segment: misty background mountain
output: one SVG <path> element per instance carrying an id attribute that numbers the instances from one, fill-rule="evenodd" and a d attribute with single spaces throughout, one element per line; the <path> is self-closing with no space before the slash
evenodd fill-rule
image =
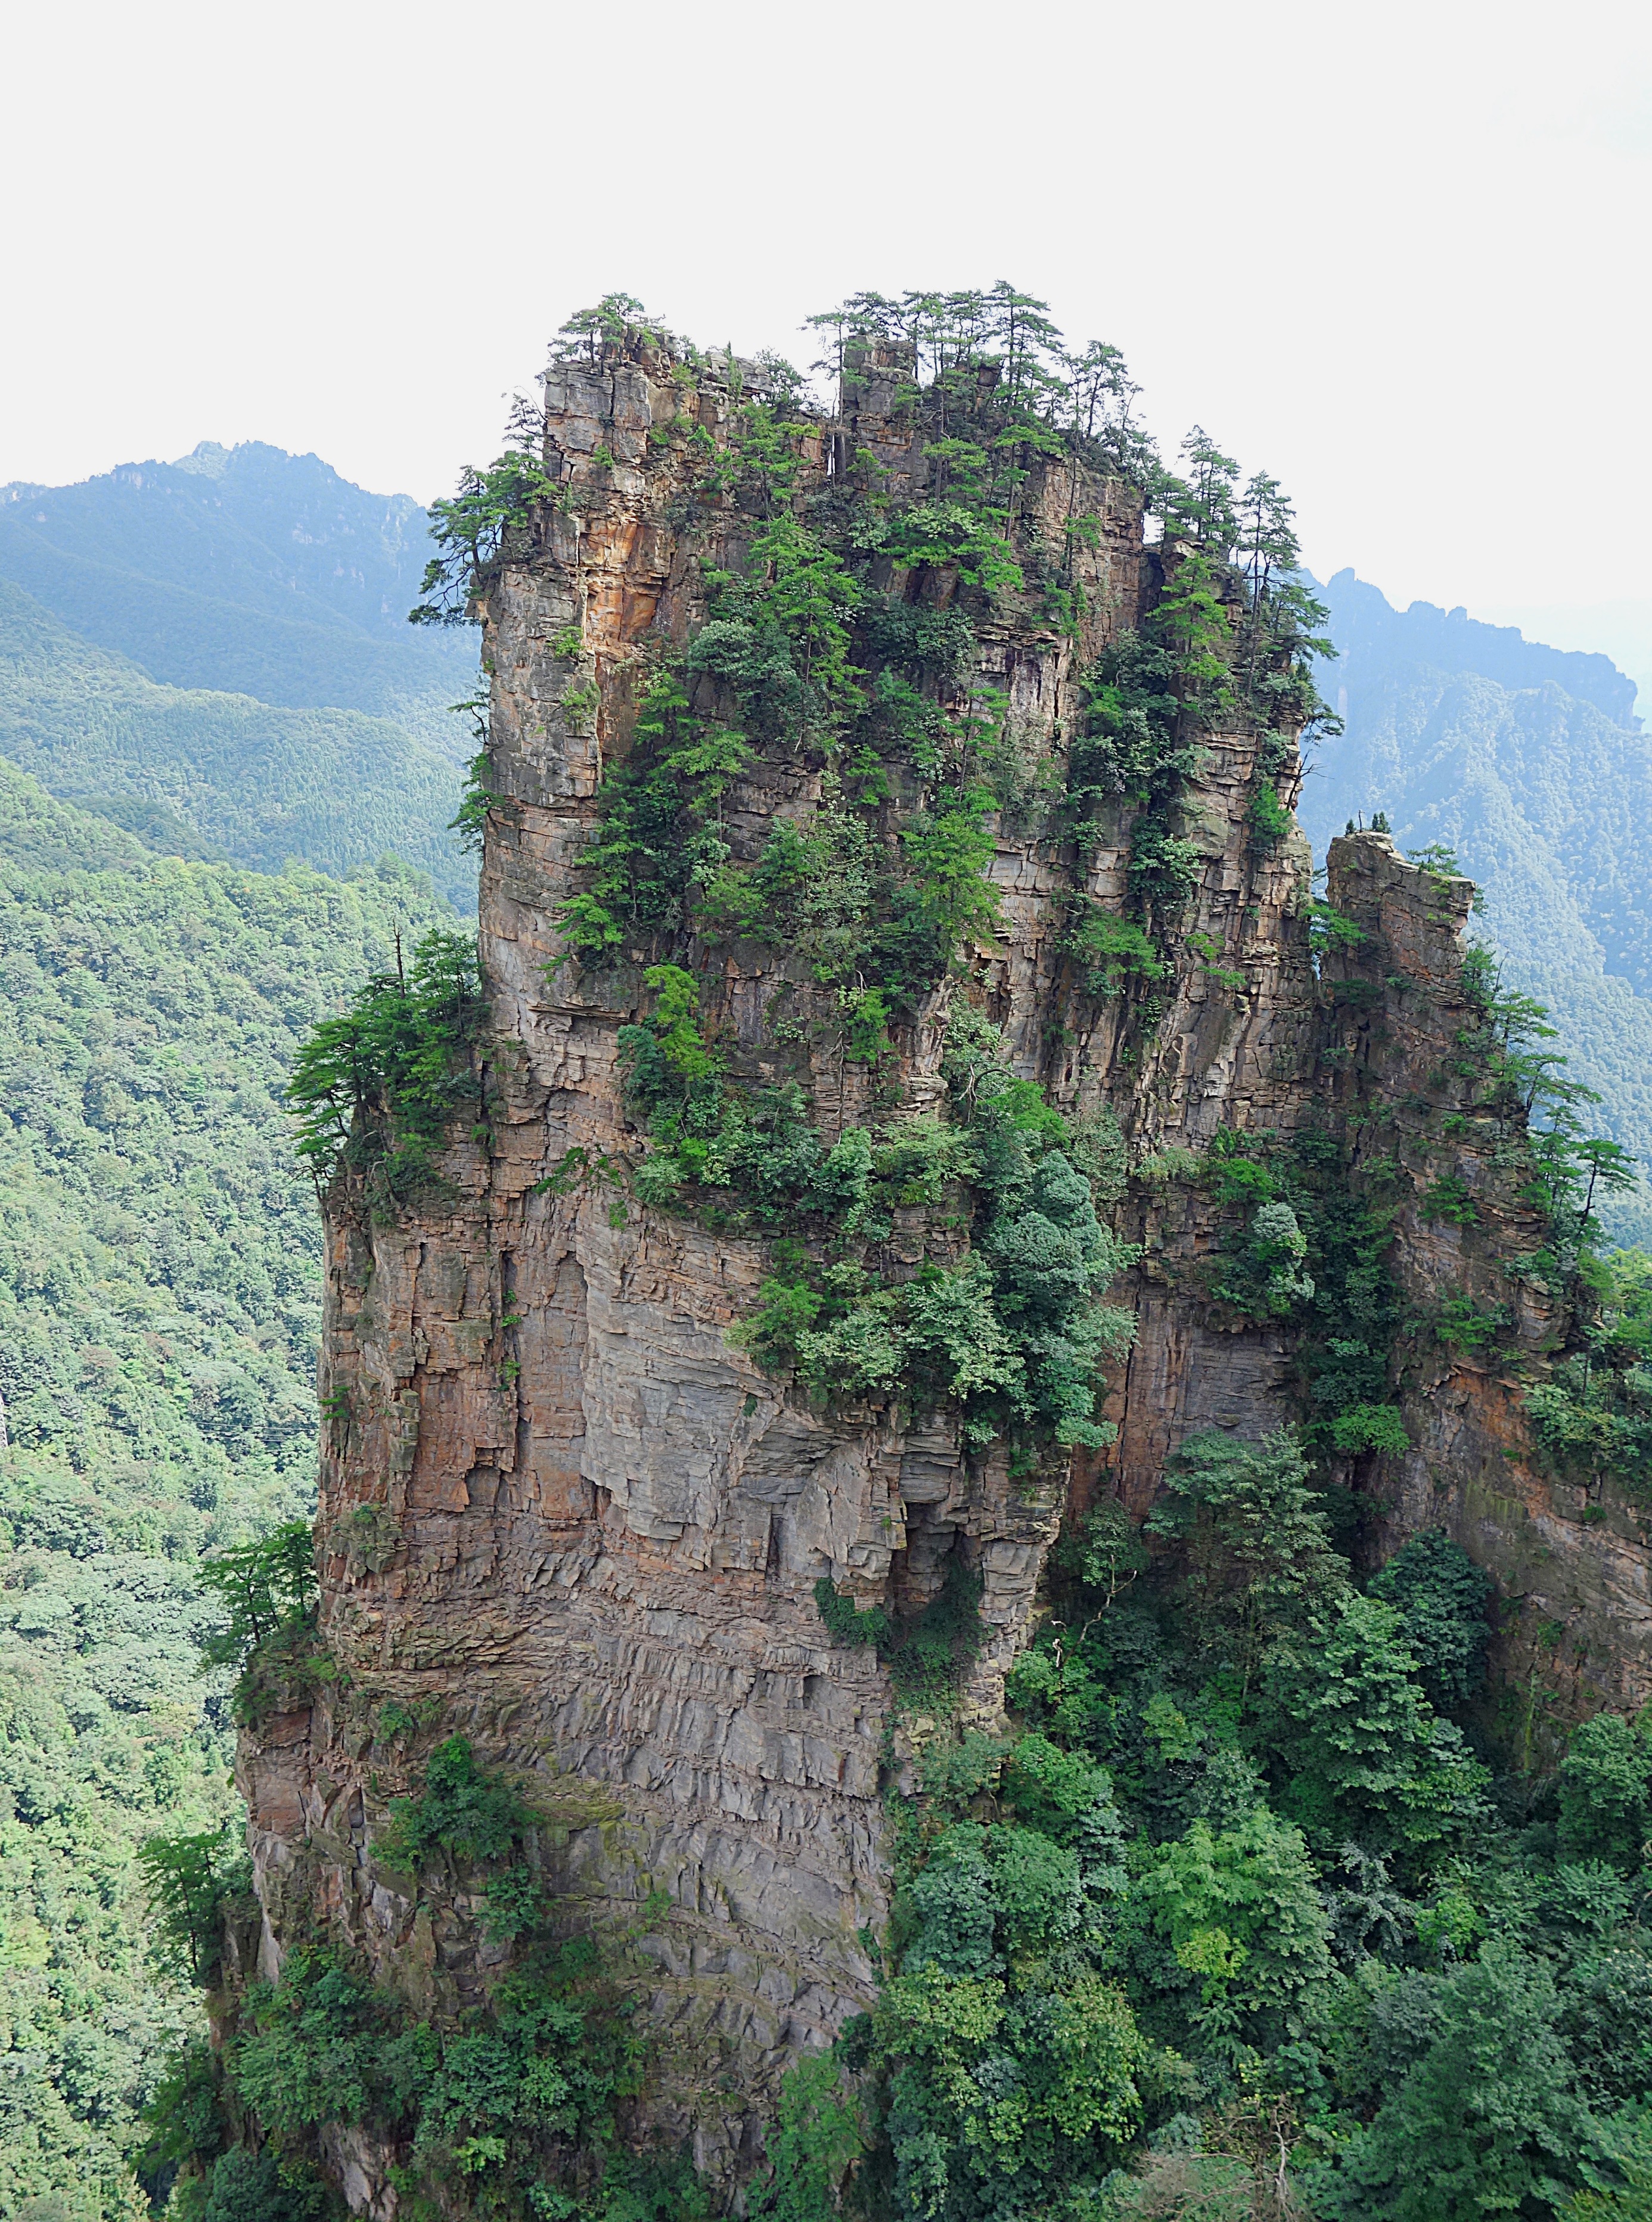
<path id="1" fill-rule="evenodd" d="M 429 552 L 425 512 L 409 497 L 368 494 L 317 460 L 252 442 L 228 449 L 207 442 L 179 462 L 130 464 L 72 486 L 0 488 L 0 751 L 59 797 L 115 821 L 166 853 L 223 857 L 265 872 L 280 871 L 289 858 L 338 874 L 398 853 L 462 908 L 474 908 L 474 873 L 447 833 L 474 742 L 468 720 L 449 707 L 474 690 L 475 635 L 414 629 L 406 621 Z"/>
<path id="2" fill-rule="evenodd" d="M 1505 980 L 1548 1006 L 1573 1074 L 1601 1095 L 1592 1121 L 1643 1160 L 1652 1164 L 1652 744 L 1635 714 L 1636 683 L 1603 655 L 1564 651 L 1526 641 L 1519 632 L 1420 602 L 1398 612 L 1378 590 L 1345 569 L 1317 590 L 1331 611 L 1328 630 L 1341 653 L 1317 670 L 1322 692 L 1346 720 L 1346 732 L 1318 750 L 1297 810 L 1318 859 L 1348 820 L 1385 813 L 1402 851 L 1443 844 L 1484 891 L 1478 930 L 1500 952 Z M 1617 1199 L 1607 1213 L 1619 1240 L 1652 1244 L 1652 1190 Z"/>

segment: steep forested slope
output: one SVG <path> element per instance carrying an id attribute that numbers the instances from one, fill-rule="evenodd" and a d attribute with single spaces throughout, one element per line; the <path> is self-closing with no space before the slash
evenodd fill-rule
<path id="1" fill-rule="evenodd" d="M 1385 812 L 1403 849 L 1442 844 L 1484 889 L 1484 932 L 1500 953 L 1509 982 L 1549 1006 L 1573 1076 L 1601 1093 L 1600 1125 L 1647 1164 L 1652 1157 L 1652 867 L 1643 832 L 1652 812 L 1652 743 L 1632 716 L 1635 687 L 1603 656 L 1560 652 L 1422 604 L 1398 613 L 1373 589 L 1343 571 L 1324 590 L 1340 659 L 1319 670 L 1320 683 L 1346 719 L 1346 734 L 1326 743 L 1303 790 L 1299 815 L 1319 857 L 1347 820 Z M 1652 1208 L 1633 1196 L 1612 1206 L 1619 1228 L 1643 1241 L 1652 1231 Z"/>
<path id="2" fill-rule="evenodd" d="M 196 2012 L 151 1966 L 134 1848 L 150 1830 L 206 1828 L 232 1810 L 223 1691 L 195 1674 L 192 1638 L 204 1614 L 192 1571 L 198 1554 L 304 1510 L 313 1484 L 318 1237 L 312 1193 L 296 1166 L 279 1090 L 310 1025 L 389 956 L 398 920 L 415 926 L 433 908 L 415 875 L 390 865 L 340 882 L 299 867 L 277 877 L 158 855 L 110 822 L 53 801 L 32 779 L 0 764 L 0 2212 L 80 2219 L 142 2211 L 123 2156 L 164 2049 Z"/>

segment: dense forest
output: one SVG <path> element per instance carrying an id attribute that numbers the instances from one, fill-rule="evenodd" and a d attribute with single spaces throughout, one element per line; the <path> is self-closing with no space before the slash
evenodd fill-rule
<path id="1" fill-rule="evenodd" d="M 158 1830 L 197 1834 L 240 1823 L 227 1773 L 234 1739 L 223 1673 L 201 1675 L 195 1649 L 214 1620 L 195 1575 L 200 1560 L 305 1512 L 313 1497 L 319 1236 L 312 1183 L 297 1162 L 280 1091 L 311 1026 L 438 912 L 425 880 L 393 862 L 338 880 L 298 866 L 278 877 L 156 854 L 132 833 L 54 800 L 22 773 L 0 768 L 0 1378 L 4 1585 L 0 1589 L 0 2212 L 72 2222 L 147 2212 L 129 2165 L 166 2053 L 200 2021 L 188 1984 L 154 1955 L 149 1886 L 135 1861 L 138 1843 Z"/>

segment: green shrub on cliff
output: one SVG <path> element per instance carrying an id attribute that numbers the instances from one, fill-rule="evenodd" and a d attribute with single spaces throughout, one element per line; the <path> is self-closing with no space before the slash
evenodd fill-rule
<path id="1" fill-rule="evenodd" d="M 320 1021 L 303 1044 L 286 1092 L 296 1119 L 298 1154 L 323 1190 L 347 1167 L 362 1177 L 370 1196 L 380 1208 L 432 1178 L 434 1159 L 462 1108 L 481 1106 L 481 1090 L 471 1053 L 482 1023 L 481 983 L 474 937 L 437 926 L 421 937 L 404 966 L 398 941 L 396 970 L 378 972 L 357 991 L 345 1012 Z"/>
<path id="2" fill-rule="evenodd" d="M 487 574 L 532 523 L 537 508 L 556 501 L 557 489 L 535 451 L 537 430 L 531 408 L 520 401 L 511 415 L 511 443 L 506 453 L 486 469 L 466 466 L 455 496 L 433 503 L 430 513 L 430 538 L 438 552 L 428 561 L 421 585 L 421 599 L 410 613 L 411 622 L 426 625 L 455 625 L 468 622 L 473 597 L 482 589 Z"/>
<path id="3" fill-rule="evenodd" d="M 239 1676 L 254 1654 L 290 1630 L 313 1628 L 317 1597 L 310 1522 L 287 1522 L 261 1538 L 218 1552 L 202 1562 L 198 1579 L 218 1603 L 223 1617 L 198 1645 L 204 1666 L 224 1666 Z"/>
<path id="4" fill-rule="evenodd" d="M 190 2194 L 195 2187 L 190 2186 L 167 2206 L 168 2222 L 315 2222 L 326 2214 L 328 2203 L 323 2184 L 313 2175 L 305 2180 L 290 2170 L 285 2176 L 274 2155 L 236 2147 L 218 2156 L 210 2178 L 200 2182 L 198 2201 Z"/>
<path id="5" fill-rule="evenodd" d="M 1601 1860 L 1633 1873 L 1642 1867 L 1652 1829 L 1652 1743 L 1641 1728 L 1613 1714 L 1602 1713 L 1580 1725 L 1573 1736 L 1559 1775 L 1557 1845 L 1561 1856 L 1569 1861 Z"/>
<path id="6" fill-rule="evenodd" d="M 1090 1159 L 1106 1137 L 1075 1134 L 1034 1085 L 1009 1073 L 995 1031 L 965 1010 L 949 1033 L 950 1118 L 909 1118 L 876 1131 L 849 1128 L 829 1148 L 808 1120 L 799 1088 L 738 1092 L 727 1085 L 725 1060 L 699 1027 L 694 979 L 678 966 L 655 966 L 644 976 L 656 1005 L 650 1019 L 618 1030 L 627 1097 L 656 1145 L 634 1178 L 643 1202 L 701 1209 L 720 1224 L 785 1225 L 810 1235 L 825 1261 L 794 1233 L 779 1241 L 755 1312 L 732 1336 L 772 1370 L 791 1370 L 819 1397 L 901 1397 L 916 1408 L 958 1405 L 971 1441 L 1051 1432 L 1063 1443 L 1103 1440 L 1092 1417 L 1097 1365 L 1126 1346 L 1129 1321 L 1100 1300 L 1130 1255 L 1099 1223 L 1093 1188 L 1067 1152 Z M 901 1209 L 951 1198 L 972 1215 L 976 1246 L 956 1267 L 927 1264 L 900 1282 L 883 1277 L 879 1251 Z"/>
<path id="7" fill-rule="evenodd" d="M 422 2018 L 340 1951 L 301 1938 L 286 1953 L 279 1981 L 248 1981 L 230 2002 L 221 2052 L 185 2056 L 151 2108 L 151 2161 L 185 2170 L 169 2212 L 195 2222 L 263 2194 L 298 2218 L 311 2213 L 322 2130 L 361 2128 L 391 2149 L 399 2211 L 418 2218 L 460 2211 L 531 2222 L 631 2222 L 651 2215 L 692 2222 L 709 2213 L 692 2169 L 672 2155 L 638 2155 L 621 2142 L 621 2108 L 640 2091 L 646 2048 L 634 2024 L 635 2004 L 614 1982 L 612 1955 L 631 1940 L 556 1934 L 566 1914 L 522 1850 L 533 1817 L 512 1787 L 478 1762 L 467 1739 L 455 1736 L 431 1753 L 420 1793 L 393 1803 L 392 1825 L 376 1848 L 385 1859 L 417 1873 L 434 1850 L 443 1851 L 444 1918 L 469 1923 L 474 1946 L 491 1945 L 497 1970 L 477 2004 L 433 2020 Z M 816 2091 L 809 2110 L 841 2143 L 854 2116 Z M 481 1912 L 474 1886 L 486 1881 Z"/>
<path id="8" fill-rule="evenodd" d="M 1576 1348 L 1554 1364 L 1548 1377 L 1524 1390 L 1523 1403 L 1537 1441 L 1560 1470 L 1594 1485 L 1610 1478 L 1636 1501 L 1645 1502 L 1652 1490 L 1652 1262 L 1634 1249 L 1597 1254 L 1598 1229 L 1587 1223 L 1575 1259 Z M 1540 1261 L 1545 1274 L 1555 1269 L 1553 1257 Z"/>
<path id="9" fill-rule="evenodd" d="M 455 1735 L 436 1748 L 427 1762 L 424 1789 L 418 1798 L 393 1800 L 391 1826 L 383 1841 L 385 1857 L 393 1865 L 417 1868 L 432 1850 L 440 1849 L 467 1861 L 493 1861 L 511 1853 L 533 1823 L 531 1811 L 508 1785 L 478 1765 L 468 1739 Z"/>
<path id="10" fill-rule="evenodd" d="M 221 1968 L 226 1912 L 230 1905 L 251 1900 L 251 1869 L 236 1828 L 227 1821 L 215 1830 L 180 1836 L 153 1835 L 138 1846 L 137 1862 L 147 1880 L 150 1911 L 160 1943 L 174 1948 L 189 1980 L 208 1989 L 216 1983 Z"/>
<path id="11" fill-rule="evenodd" d="M 773 2174 L 749 2196 L 746 2213 L 774 2222 L 820 2222 L 842 2210 L 842 2196 L 866 2150 L 866 2126 L 863 2106 L 838 2061 L 829 2054 L 807 2056 L 784 2079 L 777 2118 L 766 2140 L 765 2153 Z"/>
<path id="12" fill-rule="evenodd" d="M 1108 1438 L 1093 1416 L 1098 1366 L 1128 1346 L 1129 1317 L 1101 1301 L 1132 1255 L 1099 1222 L 1092 1186 L 1067 1153 L 1084 1147 L 1036 1087 L 1008 1071 L 995 1030 L 965 1012 L 951 1029 L 947 1060 L 952 1117 L 945 1125 L 909 1120 L 875 1136 L 851 1129 L 828 1152 L 818 1143 L 795 1159 L 810 1176 L 789 1197 L 793 1216 L 815 1212 L 835 1261 L 820 1265 L 797 1241 L 776 1249 L 777 1272 L 762 1285 L 758 1309 L 734 1334 L 773 1370 L 790 1369 L 818 1397 L 900 1397 L 916 1410 L 956 1406 L 968 1441 L 979 1446 L 997 1437 L 1098 1445 Z M 974 1248 L 956 1267 L 927 1264 L 897 1282 L 876 1271 L 876 1248 L 901 1202 L 939 1201 L 949 1189 L 970 1212 Z"/>
<path id="13" fill-rule="evenodd" d="M 960 1687 L 989 1634 L 977 1612 L 983 1584 L 956 1555 L 950 1560 L 939 1593 L 922 1610 L 908 1617 L 894 1616 L 879 1607 L 863 1610 L 837 1591 L 829 1577 L 821 1577 L 813 1588 L 814 1603 L 831 1640 L 838 1644 L 873 1647 L 889 1666 L 897 1709 L 908 1712 L 950 1712 Z"/>

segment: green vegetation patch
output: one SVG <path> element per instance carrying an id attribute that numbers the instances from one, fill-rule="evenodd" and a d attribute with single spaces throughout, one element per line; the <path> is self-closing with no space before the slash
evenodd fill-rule
<path id="1" fill-rule="evenodd" d="M 1101 1300 L 1133 1255 L 1097 1220 L 1095 1189 L 1117 1170 L 1107 1121 L 1080 1133 L 1004 1061 L 996 1032 L 966 1005 L 958 1007 L 948 1036 L 949 1114 L 846 1130 L 829 1149 L 809 1121 L 799 1089 L 739 1092 L 727 1086 L 723 1061 L 699 1029 L 694 979 L 677 967 L 655 967 L 646 976 L 658 1000 L 652 1020 L 619 1029 L 628 1101 L 646 1120 L 656 1146 L 634 1182 L 644 1202 L 706 1210 L 716 1223 L 805 1229 L 778 1240 L 756 1311 L 733 1334 L 769 1371 L 791 1372 L 816 1398 L 901 1399 L 913 1409 L 958 1408 L 967 1442 L 979 1446 L 1003 1434 L 1028 1448 L 1040 1437 L 1096 1445 L 1107 1439 L 1094 1414 L 1097 1367 L 1128 1346 L 1129 1316 Z M 898 1277 L 885 1261 L 900 1215 L 920 1211 L 970 1237 L 954 1263 L 930 1259 Z"/>
<path id="2" fill-rule="evenodd" d="M 635 1939 L 559 1934 L 564 1913 L 529 1853 L 536 1814 L 508 1783 L 478 1762 L 467 1738 L 453 1736 L 433 1750 L 419 1793 L 397 1801 L 380 1853 L 422 1883 L 427 1867 L 481 1899 L 474 1943 L 489 1947 L 493 1968 L 484 2001 L 438 2024 L 372 1984 L 349 1957 L 315 1936 L 292 1941 L 278 1983 L 252 1980 L 223 2002 L 229 2029 L 217 2052 L 198 2044 L 180 2056 L 151 2107 L 148 2166 L 175 2179 L 166 2213 L 177 2222 L 212 2222 L 231 2214 L 255 2165 L 275 2213 L 327 2212 L 318 2168 L 318 2132 L 331 2126 L 365 2127 L 397 2153 L 393 2178 L 401 2212 L 434 2222 L 459 2194 L 465 2212 L 536 2222 L 631 2222 L 653 2215 L 693 2222 L 710 2211 L 690 2164 L 671 2153 L 641 2155 L 622 2138 L 624 2106 L 642 2092 L 647 2056 L 636 2004 L 618 1982 L 615 1955 Z M 167 1934 L 187 1943 L 196 1980 L 210 1980 L 217 1968 L 198 1932 L 228 1911 L 234 1882 L 216 1874 L 203 1839 L 157 1844 L 148 1859 L 166 1886 Z M 663 1914 L 663 1899 L 644 1905 L 644 1923 Z"/>
<path id="3" fill-rule="evenodd" d="M 367 692 L 415 712 L 411 719 L 330 706 L 356 701 L 361 691 L 341 671 L 347 691 L 316 694 L 291 706 L 284 692 L 262 699 L 233 673 L 204 686 L 156 684 L 138 638 L 125 656 L 94 646 L 0 575 L 0 756 L 63 800 L 135 831 L 153 853 L 233 860 L 248 870 L 280 875 L 291 860 L 342 876 L 394 852 L 455 904 L 474 907 L 474 876 L 446 834 L 461 785 L 442 726 L 447 705 L 465 682 L 419 668 L 398 675 L 393 648 L 305 626 L 305 644 L 342 651 L 342 662 L 380 662 L 386 683 Z M 248 674 L 279 688 L 286 671 Z M 0 568 L 6 561 L 4 523 L 0 520 Z"/>
<path id="4" fill-rule="evenodd" d="M 1509 2211 L 1542 2222 L 1632 2213 L 1649 2158 L 1644 2118 L 1652 1969 L 1639 1927 L 1652 1791 L 1652 1744 L 1636 1723 L 1605 1715 L 1578 1729 L 1555 1783 L 1506 1773 L 1476 1744 L 1473 1712 L 1490 1635 L 1486 1578 L 1442 1534 L 1421 1535 L 1364 1586 L 1332 1543 L 1325 1502 L 1293 1434 L 1249 1443 L 1212 1431 L 1184 1444 L 1146 1530 L 1102 1501 L 1055 1551 L 1052 1610 L 1010 1676 L 1011 1735 L 945 1729 L 920 1757 L 918 1792 L 889 1798 L 898 1888 L 877 2003 L 797 2085 L 789 2119 L 841 2212 L 876 2222 L 977 2222 L 978 2218 L 1294 2215 L 1411 2222 Z"/>
<path id="5" fill-rule="evenodd" d="M 301 1046 L 285 1095 L 295 1115 L 298 1155 L 311 1171 L 318 1192 L 325 1192 L 345 1170 L 355 1176 L 374 1215 L 393 1216 L 398 1205 L 440 1182 L 435 1162 L 462 1111 L 483 1112 L 482 1091 L 473 1054 L 485 1017 L 474 936 L 435 926 L 419 939 L 405 963 L 398 936 L 395 970 L 378 971 L 356 991 L 342 1014 L 321 1021 Z"/>
<path id="6" fill-rule="evenodd" d="M 219 1621 L 199 1563 L 305 1512 L 313 1486 L 321 1247 L 311 1183 L 294 1158 L 282 1089 L 307 1030 L 390 956 L 398 922 L 411 935 L 437 912 L 414 874 L 393 864 L 340 882 L 299 866 L 273 879 L 229 865 L 160 857 L 109 821 L 53 800 L 22 773 L 0 769 L 0 1383 L 9 1437 L 0 1461 L 4 1579 L 0 1586 L 0 1932 L 11 2075 L 0 2125 L 0 2208 L 45 2199 L 71 2222 L 132 2215 L 138 2118 L 166 2050 L 200 2020 L 187 1984 L 152 1963 L 154 1879 L 137 1855 L 154 1834 L 198 1836 L 232 1861 L 240 1809 L 227 1780 L 234 1734 L 226 1673 L 198 1674 L 195 1650 Z"/>

